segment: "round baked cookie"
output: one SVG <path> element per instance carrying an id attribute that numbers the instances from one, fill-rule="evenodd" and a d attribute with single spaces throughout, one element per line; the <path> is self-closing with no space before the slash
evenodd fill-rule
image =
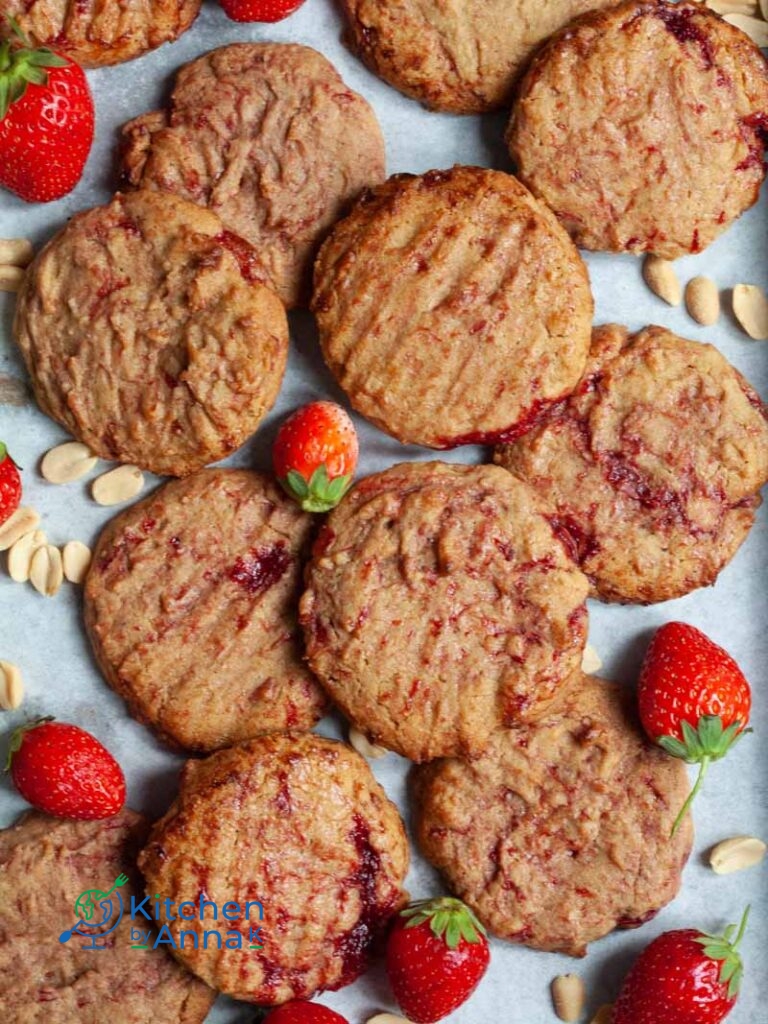
<path id="1" fill-rule="evenodd" d="M 380 183 L 386 173 L 383 136 L 373 110 L 361 96 L 348 89 L 333 66 L 319 52 L 302 45 L 246 43 L 219 48 L 180 68 L 168 111 L 151 112 L 130 122 L 123 128 L 125 177 L 131 185 L 171 192 L 211 208 L 227 227 L 254 244 L 276 290 L 287 306 L 306 305 L 310 293 L 312 263 L 323 236 L 347 206 L 366 187 Z"/>
<path id="2" fill-rule="evenodd" d="M 159 474 L 183 476 L 231 453 L 253 433 L 277 397 L 287 359 L 288 331 L 284 308 L 265 280 L 254 250 L 246 242 L 224 230 L 221 221 L 209 211 L 171 195 L 144 191 L 115 197 L 108 205 L 77 214 L 42 250 L 26 274 L 18 298 L 14 328 L 40 408 L 102 458 L 134 464 Z"/>
<path id="3" fill-rule="evenodd" d="M 179 798 L 156 825 L 139 861 L 146 878 L 148 893 L 161 892 L 178 903 L 189 899 L 199 905 L 200 896 L 218 904 L 256 900 L 263 903 L 263 922 L 257 916 L 259 908 L 251 909 L 250 925 L 261 925 L 263 951 L 228 949 L 225 954 L 200 942 L 196 950 L 187 942 L 175 955 L 208 984 L 236 998 L 268 1006 L 347 985 L 365 971 L 371 944 L 382 935 L 389 919 L 408 899 L 402 888 L 409 857 L 403 822 L 361 756 L 345 745 L 310 734 L 266 736 L 214 754 L 205 761 L 189 761 L 182 771 Z M 178 944 L 180 929 L 193 929 L 200 935 L 211 926 L 211 910 L 206 907 L 203 920 L 169 922 L 169 927 Z M 248 937 L 249 926 L 244 919 L 230 925 Z"/>
<path id="4" fill-rule="evenodd" d="M 714 582 L 746 537 L 761 501 L 757 492 L 768 479 L 768 426 L 765 409 L 755 391 L 712 345 L 685 340 L 660 327 L 649 327 L 631 336 L 626 328 L 610 325 L 595 329 L 590 361 L 579 388 L 571 398 L 548 412 L 540 423 L 516 443 L 496 449 L 495 460 L 534 488 L 547 510 L 548 519 L 592 583 L 595 593 L 606 600 L 645 603 L 668 600 Z"/>
<path id="5" fill-rule="evenodd" d="M 131 898 L 141 892 L 135 860 L 148 832 L 148 824 L 134 812 L 126 809 L 106 821 L 59 820 L 33 811 L 24 815 L 12 826 L 0 831 L 0 904 L 3 908 L 0 935 L 0 998 L 4 1020 L 18 1024 L 101 1024 L 136 1024 L 141 1021 L 173 1021 L 182 1024 L 203 1024 L 216 994 L 182 968 L 161 947 L 138 953 L 131 949 L 131 922 L 128 913 Z M 96 949 L 91 948 L 91 937 L 76 932 L 66 943 L 56 941 L 82 919 L 74 903 L 87 890 L 109 891 L 121 873 L 129 880 L 117 889 L 125 911 L 118 928 L 106 935 L 95 932 Z"/>
<path id="6" fill-rule="evenodd" d="M 765 172 L 763 157 L 768 123 L 768 64 L 755 43 L 704 5 L 686 0 L 631 0 L 587 15 L 556 36 L 539 51 L 521 83 L 508 131 L 509 147 L 520 177 L 533 193 L 549 205 L 580 247 L 592 250 L 649 252 L 671 259 L 704 249 L 757 200 Z"/>
<path id="7" fill-rule="evenodd" d="M 396 88 L 434 110 L 461 113 L 479 113 L 510 105 L 514 84 L 523 65 L 539 43 L 580 13 L 608 6 L 611 0 L 484 0 L 454 5 L 436 0 L 340 0 L 348 16 L 352 46 L 372 71 Z"/>
<path id="8" fill-rule="evenodd" d="M 333 699 L 358 728 L 378 742 L 418 762 L 448 755 L 472 755 L 483 749 L 496 726 L 540 717 L 563 683 L 579 665 L 587 627 L 586 600 L 588 585 L 542 516 L 533 491 L 496 467 L 430 463 L 399 464 L 358 484 L 329 516 L 316 542 L 300 610 L 309 663 Z"/>
<path id="9" fill-rule="evenodd" d="M 400 441 L 441 449 L 514 437 L 541 407 L 571 391 L 582 373 L 588 352 L 593 306 L 587 271 L 576 249 L 550 212 L 509 174 L 473 167 L 456 167 L 419 176 L 397 175 L 361 199 L 323 245 L 316 264 L 314 302 L 324 359 L 357 410 Z"/>
<path id="10" fill-rule="evenodd" d="M 417 840 L 426 858 L 443 873 L 448 885 L 497 936 L 541 950 L 584 956 L 588 944 L 616 928 L 633 928 L 645 922 L 676 895 L 693 840 L 690 815 L 672 837 L 671 828 L 689 790 L 684 764 L 645 742 L 617 686 L 578 673 L 566 695 L 539 722 L 496 732 L 486 752 L 474 761 L 443 760 L 419 769 L 415 782 Z"/>
<path id="11" fill-rule="evenodd" d="M 170 745 L 207 752 L 269 731 L 311 729 L 326 708 L 323 692 L 305 665 L 295 613 L 313 520 L 286 496 L 271 477 L 246 470 L 205 470 L 184 480 L 168 483 L 112 520 L 100 536 L 85 586 L 85 621 L 98 663 L 111 686 L 126 700 L 133 715 L 156 730 Z"/>
<path id="12" fill-rule="evenodd" d="M 199 13 L 200 0 L 144 0 L 124 4 L 116 0 L 101 3 L 96 0 L 0 0 L 0 36 L 8 36 L 11 30 L 4 17 L 13 17 L 22 29 L 36 44 L 49 46 L 81 65 L 90 68 L 128 61 L 177 38 L 188 29 Z"/>

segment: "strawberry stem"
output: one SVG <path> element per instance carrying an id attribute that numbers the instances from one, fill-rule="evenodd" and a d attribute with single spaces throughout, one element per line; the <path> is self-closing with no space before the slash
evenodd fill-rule
<path id="1" fill-rule="evenodd" d="M 8 38 L 0 44 L 0 121 L 5 117 L 11 105 L 22 98 L 29 84 L 42 85 L 47 84 L 47 68 L 66 66 L 69 62 L 46 47 L 34 48 L 13 18 L 8 18 L 9 23 L 19 42 Z"/>
<path id="2" fill-rule="evenodd" d="M 699 763 L 700 767 L 696 781 L 674 822 L 670 833 L 670 837 L 674 836 L 678 830 L 686 814 L 689 810 L 695 798 L 700 791 L 710 763 L 710 756 L 704 755 Z"/>

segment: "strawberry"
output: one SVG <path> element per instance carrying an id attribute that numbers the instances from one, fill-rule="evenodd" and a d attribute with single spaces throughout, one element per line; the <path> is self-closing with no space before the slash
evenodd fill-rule
<path id="1" fill-rule="evenodd" d="M 357 462 L 359 449 L 355 428 L 349 416 L 340 406 L 328 401 L 319 401 L 301 407 L 282 424 L 273 446 L 273 460 L 276 474 L 284 489 L 308 512 L 325 512 L 336 506 L 349 488 Z"/>
<path id="2" fill-rule="evenodd" d="M 220 0 L 224 12 L 231 19 L 237 22 L 265 22 L 272 23 L 280 21 L 287 17 L 302 5 L 305 0 Z"/>
<path id="3" fill-rule="evenodd" d="M 638 692 L 639 712 L 642 724 L 649 737 L 671 755 L 700 766 L 697 780 L 673 826 L 673 835 L 701 787 L 710 763 L 724 757 L 746 728 L 750 717 L 751 697 L 749 684 L 733 658 L 698 629 L 685 623 L 669 622 L 656 632 L 647 651 L 640 673 Z"/>
<path id="4" fill-rule="evenodd" d="M 490 956 L 484 929 L 471 910 L 458 899 L 444 897 L 411 904 L 396 918 L 388 937 L 386 952 L 386 969 L 392 991 L 403 1013 L 416 1024 L 426 1024 L 440 1020 L 466 1001 L 478 985 L 488 967 Z"/>
<path id="5" fill-rule="evenodd" d="M 263 1019 L 262 1024 L 349 1024 L 344 1017 L 332 1010 L 319 1004 L 303 1000 L 293 1000 L 270 1011 Z"/>
<path id="6" fill-rule="evenodd" d="M 738 948 L 746 927 L 749 911 L 747 907 L 735 938 L 736 925 L 728 926 L 723 936 L 712 936 L 693 929 L 674 930 L 661 934 L 644 949 L 627 975 L 613 1010 L 611 1024 L 719 1024 L 735 1005 L 743 973 L 743 967 Z"/>
<path id="7" fill-rule="evenodd" d="M 4 523 L 16 510 L 20 503 L 22 488 L 18 468 L 8 453 L 6 445 L 0 442 L 0 524 Z"/>
<path id="8" fill-rule="evenodd" d="M 79 66 L 46 48 L 33 49 L 16 24 L 11 22 L 17 37 L 0 42 L 0 184 L 29 202 L 45 202 L 59 198 L 70 192 L 79 181 L 92 144 L 94 129 L 94 106 L 85 75 Z"/>
<path id="9" fill-rule="evenodd" d="M 96 738 L 79 727 L 45 718 L 18 728 L 12 735 L 7 767 L 20 794 L 37 809 L 57 817 L 85 820 L 103 819 L 117 814 L 125 803 L 125 782 L 122 770 L 114 758 Z"/>

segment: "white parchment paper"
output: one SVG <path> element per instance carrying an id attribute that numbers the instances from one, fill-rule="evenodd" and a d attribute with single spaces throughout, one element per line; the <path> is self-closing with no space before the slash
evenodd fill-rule
<path id="1" fill-rule="evenodd" d="M 652 922 L 635 932 L 616 933 L 595 944 L 582 962 L 493 941 L 491 968 L 475 996 L 451 1018 L 460 1024 L 501 1021 L 511 1024 L 543 1024 L 555 1020 L 547 986 L 554 975 L 575 970 L 586 979 L 590 1011 L 615 997 L 621 979 L 639 950 L 662 930 L 693 926 L 712 931 L 738 919 L 747 901 L 754 909 L 745 943 L 746 981 L 731 1024 L 768 1024 L 768 900 L 765 867 L 719 878 L 706 866 L 705 853 L 718 840 L 741 832 L 768 837 L 767 784 L 764 746 L 768 729 L 768 614 L 768 532 L 765 509 L 745 545 L 714 587 L 653 608 L 611 607 L 590 601 L 590 640 L 604 659 L 603 675 L 631 686 L 652 629 L 671 618 L 692 622 L 728 648 L 742 666 L 753 687 L 755 735 L 745 738 L 724 763 L 713 765 L 705 792 L 695 805 L 696 842 L 679 897 Z M 458 162 L 510 169 L 502 139 L 504 116 L 459 117 L 429 113 L 375 78 L 341 45 L 342 22 L 332 0 L 310 0 L 291 18 L 277 25 L 236 25 L 208 0 L 198 21 L 178 42 L 126 65 L 88 72 L 97 105 L 97 138 L 82 181 L 71 195 L 56 203 L 31 206 L 0 190 L 0 237 L 29 236 L 37 245 L 49 237 L 76 211 L 106 201 L 116 184 L 114 148 L 120 124 L 163 103 L 176 69 L 209 49 L 235 41 L 296 41 L 318 48 L 337 66 L 347 83 L 372 102 L 385 132 L 389 173 L 447 167 Z M 68 584 L 54 599 L 43 599 L 29 587 L 12 583 L 4 571 L 0 573 L 0 657 L 22 667 L 28 694 L 20 713 L 0 713 L 0 731 L 34 714 L 51 714 L 94 731 L 116 755 L 126 771 L 130 806 L 151 815 L 160 815 L 173 797 L 180 758 L 165 751 L 145 728 L 132 721 L 97 671 L 83 633 L 79 590 Z M 682 309 L 670 309 L 646 290 L 634 257 L 587 256 L 597 307 L 596 322 L 617 321 L 636 329 L 655 321 L 689 338 L 713 342 L 768 398 L 768 344 L 750 341 L 733 322 L 726 298 L 724 315 L 714 328 L 699 328 Z M 0 434 L 24 469 L 25 502 L 41 511 L 44 529 L 55 544 L 76 538 L 92 545 L 111 512 L 90 501 L 87 482 L 54 488 L 39 477 L 39 457 L 66 436 L 31 401 L 18 408 L 0 404 Z M 260 431 L 230 462 L 268 468 L 275 429 L 288 410 L 319 395 L 345 401 L 320 360 L 310 314 L 292 316 L 293 345 L 288 372 L 277 404 Z M 740 281 L 768 286 L 768 240 L 766 197 L 707 252 L 678 262 L 683 280 L 703 272 L 725 289 Z M 380 965 L 353 986 L 320 998 L 357 1024 L 377 1009 L 394 1009 Z M 356 416 L 362 447 L 361 474 L 401 460 L 436 457 L 426 450 L 400 446 Z M 408 821 L 406 797 L 407 762 L 392 754 L 371 766 Z M 0 295 L 0 374 L 26 379 L 11 339 L 12 296 Z M 408 887 L 415 897 L 440 891 L 439 880 L 414 849 Z M 0 784 L 0 827 L 9 824 L 25 806 L 5 778 Z M 249 1020 L 249 1007 L 220 998 L 209 1024 Z M 443 456 L 450 461 L 479 461 L 482 450 L 466 448 Z M 319 728 L 328 735 L 342 735 L 340 720 L 327 718 Z"/>

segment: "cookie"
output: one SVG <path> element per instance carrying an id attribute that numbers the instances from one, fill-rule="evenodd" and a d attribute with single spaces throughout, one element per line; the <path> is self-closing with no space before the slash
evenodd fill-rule
<path id="1" fill-rule="evenodd" d="M 419 769 L 415 783 L 417 840 L 426 858 L 442 872 L 451 890 L 471 906 L 483 923 L 498 936 L 537 949 L 584 956 L 587 945 L 616 928 L 633 928 L 645 922 L 676 895 L 693 840 L 690 816 L 671 838 L 671 827 L 689 791 L 685 765 L 645 742 L 617 686 L 579 674 L 568 694 L 539 723 L 497 731 L 484 755 L 474 761 L 446 760 Z"/>
<path id="2" fill-rule="evenodd" d="M 84 590 L 85 621 L 97 660 L 110 685 L 126 700 L 133 715 L 156 730 L 169 744 L 194 751 L 210 751 L 269 731 L 311 729 L 326 708 L 324 694 L 304 664 L 296 614 L 303 564 L 312 528 L 312 518 L 287 497 L 271 477 L 246 470 L 208 470 L 164 486 L 111 521 L 100 535 Z"/>
<path id="3" fill-rule="evenodd" d="M 145 191 L 115 196 L 109 204 L 75 215 L 41 252 L 27 272 L 17 302 L 13 333 L 25 359 L 39 407 L 102 458 L 135 464 L 154 473 L 183 476 L 232 453 L 255 431 L 277 396 L 287 360 L 288 330 L 284 307 L 265 281 L 256 253 L 246 242 L 225 230 L 217 216 L 196 205 L 171 195 Z"/>
<path id="4" fill-rule="evenodd" d="M 402 885 L 408 866 L 408 850 L 403 822 L 361 757 L 345 745 L 313 735 L 273 735 L 222 751 L 204 761 L 189 761 L 182 772 L 179 797 L 164 818 L 157 823 L 139 862 L 147 881 L 147 893 L 161 892 L 177 902 L 204 898 L 215 903 L 261 901 L 264 921 L 253 906 L 251 923 L 261 927 L 263 950 L 201 948 L 193 949 L 187 941 L 175 955 L 208 984 L 238 999 L 269 1005 L 348 985 L 364 971 L 372 942 L 381 936 L 390 917 L 407 901 Z M 203 920 L 169 922 L 170 931 L 180 947 L 180 930 L 191 929 L 200 935 L 211 925 L 211 910 L 206 907 Z"/>
<path id="5" fill-rule="evenodd" d="M 768 64 L 755 43 L 704 5 L 686 0 L 631 0 L 587 15 L 548 42 L 534 60 L 520 86 L 508 131 L 509 148 L 521 178 L 534 194 L 549 205 L 580 247 L 592 250 L 657 254 L 670 259 L 703 250 L 756 201 L 765 173 L 763 155 L 768 132 Z"/>
<path id="6" fill-rule="evenodd" d="M 102 1024 L 108 1018 L 111 1024 L 135 1024 L 139 1021 L 173 1021 L 182 1024 L 203 1024 L 216 994 L 184 970 L 161 947 L 138 952 L 131 949 L 130 899 L 140 893 L 136 857 L 146 838 L 149 826 L 138 814 L 126 809 L 106 821 L 70 821 L 30 812 L 0 833 L 0 901 L 3 923 L 0 933 L 0 1002 L 5 1020 L 14 1024 Z M 121 873 L 129 879 L 114 890 L 122 902 L 124 914 L 116 929 L 106 932 L 119 906 L 113 896 L 112 915 L 101 930 L 89 928 L 76 901 L 88 889 L 108 894 Z M 77 925 L 79 929 L 64 942 L 56 941 Z M 104 916 L 99 902 L 95 911 Z"/>
<path id="7" fill-rule="evenodd" d="M 380 183 L 385 173 L 384 143 L 376 116 L 365 100 L 346 86 L 333 66 L 319 52 L 297 44 L 234 44 L 213 51 L 184 66 L 178 73 L 168 110 L 145 114 L 124 126 L 124 174 L 133 186 L 169 191 L 210 208 L 233 231 L 254 244 L 276 290 L 287 306 L 307 305 L 312 265 L 317 247 L 331 225 L 363 188 Z"/>
<path id="8" fill-rule="evenodd" d="M 48 46 L 84 67 L 91 68 L 128 61 L 177 38 L 188 29 L 199 13 L 200 0 L 145 0 L 141 3 L 93 2 L 77 0 L 0 0 L 0 16 L 14 17 L 22 30 L 37 44 Z M 3 17 L 0 26 L 0 35 L 9 35 L 9 29 Z"/>
<path id="9" fill-rule="evenodd" d="M 362 480 L 330 515 L 316 542 L 300 607 L 309 663 L 337 705 L 367 736 L 417 762 L 448 755 L 472 755 L 483 749 L 496 726 L 541 716 L 563 683 L 580 664 L 587 626 L 585 603 L 588 585 L 540 513 L 534 492 L 497 467 L 453 465 L 435 462 L 400 464 Z"/>
<path id="10" fill-rule="evenodd" d="M 441 449 L 468 443 L 488 443 L 514 437 L 546 404 L 570 392 L 582 373 L 588 352 L 593 306 L 586 268 L 575 248 L 550 212 L 508 174 L 474 167 L 456 167 L 419 176 L 397 175 L 361 199 L 349 216 L 338 224 L 322 248 L 316 264 L 314 302 L 324 359 L 357 410 L 400 441 Z"/>
<path id="11" fill-rule="evenodd" d="M 678 597 L 713 582 L 747 536 L 761 500 L 757 492 L 768 479 L 768 427 L 765 408 L 752 388 L 712 345 L 685 340 L 660 327 L 648 327 L 631 336 L 625 328 L 612 325 L 595 329 L 589 365 L 576 394 L 548 412 L 537 426 L 514 444 L 497 448 L 495 460 L 534 488 L 548 511 L 548 520 L 587 574 L 597 595 L 608 601 L 650 603 Z"/>
<path id="12" fill-rule="evenodd" d="M 341 0 L 348 18 L 352 47 L 373 72 L 404 93 L 434 110 L 461 113 L 480 113 L 509 105 L 518 74 L 537 45 L 580 13 L 608 6 L 611 0 L 497 0 L 455 5 L 435 0 Z"/>

